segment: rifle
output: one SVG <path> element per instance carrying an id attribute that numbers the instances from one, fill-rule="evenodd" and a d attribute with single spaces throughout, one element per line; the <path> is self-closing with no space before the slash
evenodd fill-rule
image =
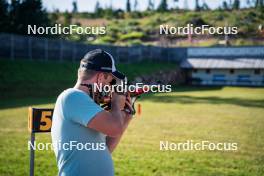
<path id="1" fill-rule="evenodd" d="M 132 111 L 126 106 L 124 107 L 124 111 L 125 111 L 130 114 L 134 115 L 136 114 L 135 105 L 136 99 L 137 101 L 139 97 L 140 99 L 140 96 L 146 93 L 147 93 L 143 88 L 139 88 L 139 89 L 133 91 L 129 91 L 124 95 L 130 95 L 131 99 L 132 106 L 133 110 Z M 108 96 L 104 101 L 102 105 L 100 106 L 106 110 L 110 110 L 111 108 L 111 97 L 109 100 Z"/>
<path id="2" fill-rule="evenodd" d="M 88 88 L 90 93 L 90 97 L 93 98 L 96 103 L 106 110 L 111 110 L 111 93 L 102 91 L 101 92 L 95 91 L 93 85 L 89 84 L 90 85 L 84 84 L 80 84 L 83 86 L 89 87 Z M 131 99 L 132 106 L 133 110 L 131 111 L 126 105 L 123 110 L 130 114 L 135 115 L 136 112 L 135 107 L 135 103 L 138 98 L 140 98 L 141 95 L 146 93 L 149 92 L 149 88 L 148 90 L 144 90 L 143 86 L 142 88 L 138 88 L 134 90 L 120 92 L 115 89 L 112 91 L 115 92 L 118 94 L 127 96 L 130 95 Z M 124 84 L 125 83 L 128 85 L 126 86 L 131 86 L 131 84 L 127 84 L 126 77 L 124 80 L 120 80 L 114 79 L 113 80 L 110 84 L 111 86 Z"/>

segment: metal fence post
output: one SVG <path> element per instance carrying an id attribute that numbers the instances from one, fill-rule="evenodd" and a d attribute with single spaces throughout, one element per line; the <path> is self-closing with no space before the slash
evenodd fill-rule
<path id="1" fill-rule="evenodd" d="M 10 52 L 10 59 L 13 60 L 14 60 L 14 39 L 13 34 L 11 34 L 10 39 L 10 47 L 11 45 Z"/>
<path id="2" fill-rule="evenodd" d="M 28 39 L 28 56 L 31 61 L 32 59 L 32 41 L 31 43 L 32 39 L 31 41 L 31 35 Z"/>
<path id="3" fill-rule="evenodd" d="M 73 48 L 72 61 L 73 63 L 75 61 L 76 53 L 76 43 L 74 42 L 73 44 L 72 42 Z"/>
<path id="4" fill-rule="evenodd" d="M 35 133 L 31 132 L 31 138 L 30 142 L 31 140 L 30 151 L 30 176 L 34 176 L 34 166 L 35 152 L 33 147 L 35 143 Z"/>
<path id="5" fill-rule="evenodd" d="M 61 62 L 63 59 L 63 43 L 61 38 L 60 43 L 60 58 L 59 56 Z"/>
<path id="6" fill-rule="evenodd" d="M 48 61 L 48 51 L 49 53 L 48 46 L 48 40 L 49 39 L 45 38 L 45 61 Z"/>

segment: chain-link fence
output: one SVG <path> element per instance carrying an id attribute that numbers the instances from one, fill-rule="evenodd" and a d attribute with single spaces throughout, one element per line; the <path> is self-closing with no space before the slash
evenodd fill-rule
<path id="1" fill-rule="evenodd" d="M 135 62 L 143 60 L 151 60 L 174 61 L 178 62 L 189 57 L 206 57 L 204 58 L 213 57 L 211 58 L 217 57 L 232 58 L 241 57 L 264 58 L 264 46 L 233 47 L 211 47 L 183 48 L 185 47 L 177 48 L 169 48 L 150 46 L 133 46 L 127 47 L 104 45 L 91 45 L 63 40 L 43 38 L 39 37 L 23 36 L 11 34 L 0 34 L 0 59 L 9 59 L 13 60 L 18 59 L 41 60 L 53 60 L 62 61 L 66 60 L 71 61 L 75 61 L 79 60 L 89 51 L 98 48 L 103 49 L 112 54 L 118 62 L 122 62 L 126 63 Z"/>
<path id="2" fill-rule="evenodd" d="M 89 51 L 93 49 L 100 48 L 105 50 L 112 54 L 119 62 L 133 62 L 148 59 L 161 60 L 170 61 L 174 60 L 175 61 L 180 60 L 186 56 L 186 48 L 175 48 L 176 52 L 169 53 L 167 48 L 147 46 L 142 46 L 122 47 L 118 46 L 96 45 L 89 45 L 81 43 L 63 40 L 43 38 L 39 37 L 23 36 L 11 34 L 0 34 L 0 59 L 9 59 L 13 60 L 18 59 L 41 60 L 56 60 L 61 61 L 65 60 L 74 61 L 79 60 Z"/>

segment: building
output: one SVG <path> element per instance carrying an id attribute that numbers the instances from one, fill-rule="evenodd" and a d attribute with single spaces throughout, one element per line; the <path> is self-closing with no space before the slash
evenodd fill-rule
<path id="1" fill-rule="evenodd" d="M 186 71 L 189 83 L 201 85 L 224 85 L 247 86 L 264 86 L 264 58 L 187 58 L 181 62 L 181 68 Z"/>

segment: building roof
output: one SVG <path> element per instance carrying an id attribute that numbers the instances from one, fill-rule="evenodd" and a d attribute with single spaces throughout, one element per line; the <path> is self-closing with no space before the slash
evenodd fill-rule
<path id="1" fill-rule="evenodd" d="M 209 69 L 207 68 L 214 69 L 264 69 L 264 58 L 237 58 L 233 59 L 217 58 L 189 58 L 187 59 L 182 61 L 180 65 L 182 69 L 183 68 L 187 68 L 192 69 L 190 68 L 201 69 Z"/>

